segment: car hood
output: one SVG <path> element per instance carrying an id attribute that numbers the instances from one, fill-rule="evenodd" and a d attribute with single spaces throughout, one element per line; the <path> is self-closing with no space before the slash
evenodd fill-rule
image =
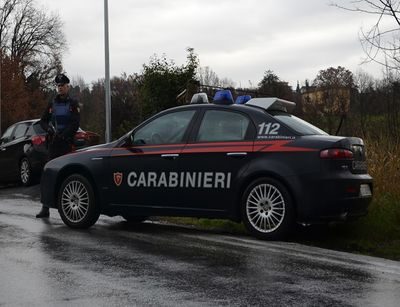
<path id="1" fill-rule="evenodd" d="M 87 147 L 74 151 L 77 152 L 84 152 L 88 151 L 95 150 L 103 148 L 114 148 L 118 141 L 113 141 L 113 142 L 102 144 Z"/>

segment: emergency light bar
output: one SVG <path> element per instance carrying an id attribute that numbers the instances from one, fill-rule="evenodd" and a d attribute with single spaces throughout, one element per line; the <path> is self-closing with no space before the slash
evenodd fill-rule
<path id="1" fill-rule="evenodd" d="M 240 95 L 242 96 L 238 96 L 235 101 L 235 104 L 244 104 L 252 98 L 250 95 Z"/>
<path id="2" fill-rule="evenodd" d="M 273 110 L 282 111 L 290 113 L 293 111 L 296 105 L 295 103 L 290 101 L 274 97 L 272 98 L 254 98 L 246 102 L 246 105 L 250 105 L 260 107 L 266 110 Z"/>
<path id="3" fill-rule="evenodd" d="M 215 93 L 213 101 L 214 104 L 229 105 L 234 103 L 233 97 L 231 91 L 229 90 L 220 90 Z"/>
<path id="4" fill-rule="evenodd" d="M 206 93 L 197 93 L 192 96 L 192 98 L 190 104 L 202 104 L 209 103 L 208 98 Z"/>

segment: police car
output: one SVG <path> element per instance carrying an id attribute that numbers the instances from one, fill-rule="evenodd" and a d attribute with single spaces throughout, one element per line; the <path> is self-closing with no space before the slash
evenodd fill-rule
<path id="1" fill-rule="evenodd" d="M 41 184 L 41 202 L 50 207 L 57 208 L 64 223 L 73 228 L 87 228 L 95 224 L 101 214 L 109 216 L 121 216 L 131 222 L 140 222 L 151 216 L 182 216 L 231 219 L 238 222 L 242 221 L 249 232 L 260 239 L 282 239 L 288 235 L 296 223 L 316 223 L 353 218 L 365 215 L 372 196 L 373 185 L 371 176 L 367 172 L 366 156 L 364 144 L 361 138 L 331 136 L 314 126 L 290 114 L 296 105 L 292 102 L 276 98 L 237 99 L 239 103 L 234 103 L 230 91 L 216 92 L 213 103 L 207 103 L 205 94 L 194 95 L 192 104 L 168 109 L 150 118 L 116 141 L 72 153 L 50 161 L 45 166 Z"/>

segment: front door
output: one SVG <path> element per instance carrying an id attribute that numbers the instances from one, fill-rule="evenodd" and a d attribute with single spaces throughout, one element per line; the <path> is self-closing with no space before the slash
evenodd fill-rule
<path id="1" fill-rule="evenodd" d="M 168 113 L 160 116 L 149 122 L 135 131 L 131 137 L 131 145 L 114 149 L 109 160 L 108 173 L 108 178 L 110 189 L 110 203 L 121 206 L 133 206 L 138 208 L 138 210 L 148 207 L 159 208 L 174 207 L 175 199 L 179 189 L 179 165 L 181 152 L 184 146 L 184 140 L 196 110 L 182 110 Z"/>

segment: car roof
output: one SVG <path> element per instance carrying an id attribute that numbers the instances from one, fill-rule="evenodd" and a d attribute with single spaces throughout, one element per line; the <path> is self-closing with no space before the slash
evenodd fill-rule
<path id="1" fill-rule="evenodd" d="M 25 120 L 14 123 L 13 125 L 17 124 L 28 123 L 35 123 L 39 121 L 41 119 L 31 119 L 29 120 Z"/>
<path id="2" fill-rule="evenodd" d="M 195 104 L 183 105 L 167 109 L 154 115 L 158 115 L 162 113 L 167 113 L 171 111 L 182 109 L 221 109 L 242 111 L 248 113 L 259 113 L 265 114 L 266 111 L 281 111 L 289 113 L 294 109 L 296 105 L 294 102 L 288 101 L 282 99 L 274 98 L 253 98 L 245 104 L 231 104 L 227 105 L 210 103 L 199 104 Z M 253 102 L 249 104 L 252 100 Z"/>

